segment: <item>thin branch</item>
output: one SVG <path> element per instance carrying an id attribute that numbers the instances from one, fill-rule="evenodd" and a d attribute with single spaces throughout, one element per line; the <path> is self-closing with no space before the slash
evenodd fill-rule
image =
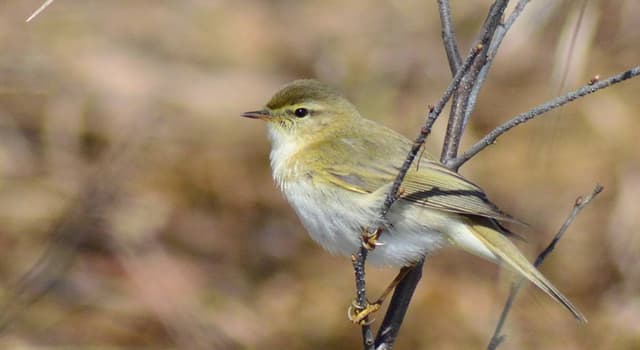
<path id="1" fill-rule="evenodd" d="M 465 113 L 462 128 L 465 129 L 477 101 L 477 98 L 495 58 L 498 50 L 505 36 L 520 15 L 524 10 L 525 7 L 531 0 L 520 0 L 505 22 L 497 27 L 492 41 L 488 49 L 487 56 L 487 60 L 485 64 L 482 68 L 474 84 L 470 94 L 466 112 Z"/>
<path id="2" fill-rule="evenodd" d="M 448 60 L 452 75 L 456 74 L 461 64 L 461 57 L 458 48 L 457 41 L 453 27 L 451 16 L 451 8 L 448 0 L 438 0 L 438 7 L 440 16 L 442 32 L 441 30 L 443 44 Z"/>
<path id="3" fill-rule="evenodd" d="M 466 162 L 488 146 L 494 144 L 499 136 L 511 129 L 551 110 L 557 108 L 577 99 L 607 87 L 621 82 L 633 77 L 640 75 L 640 66 L 636 66 L 626 71 L 603 80 L 591 81 L 582 87 L 567 94 L 556 98 L 534 108 L 529 111 L 516 116 L 493 130 L 471 147 L 462 155 L 457 158 L 447 161 L 446 164 L 449 168 L 457 169 Z"/>
<path id="4" fill-rule="evenodd" d="M 541 265 L 549 254 L 554 250 L 557 244 L 578 215 L 598 194 L 602 192 L 603 188 L 600 184 L 596 184 L 596 185 L 590 194 L 583 198 L 582 196 L 578 197 L 575 202 L 571 212 L 561 227 L 547 247 L 538 255 L 533 265 L 537 267 Z M 504 341 L 505 337 L 502 332 L 507 316 L 522 285 L 523 281 L 522 278 L 512 284 L 509 295 L 501 314 L 493 335 L 487 348 L 487 350 L 495 350 Z"/>
<path id="5" fill-rule="evenodd" d="M 414 141 L 413 145 L 397 175 L 381 209 L 381 217 L 385 217 L 390 209 L 391 205 L 397 200 L 400 187 L 404 178 L 431 131 L 434 124 L 447 102 L 459 85 L 462 78 L 470 68 L 477 57 L 483 49 L 481 45 L 472 50 L 456 74 L 436 106 L 430 108 L 425 124 Z M 390 348 L 396 338 L 405 315 L 412 296 L 422 273 L 423 261 L 420 261 L 405 277 L 401 283 L 397 286 L 382 324 L 379 330 L 376 340 L 376 348 Z M 366 254 L 360 255 L 356 257 L 366 259 Z M 365 321 L 363 328 L 363 336 L 367 326 Z M 358 262 L 364 266 L 364 261 Z"/>
<path id="6" fill-rule="evenodd" d="M 368 250 L 362 244 L 357 254 L 352 257 L 355 276 L 356 292 L 356 303 L 361 306 L 367 305 L 368 301 L 366 295 L 365 263 L 368 254 Z M 371 328 L 369 318 L 368 316 L 363 319 L 361 328 L 362 330 L 363 348 L 366 350 L 374 350 L 374 346 L 375 342 Z"/>
<path id="7" fill-rule="evenodd" d="M 414 141 L 411 150 L 407 156 L 394 181 L 392 186 L 385 199 L 384 205 L 380 212 L 383 218 L 388 212 L 392 204 L 396 201 L 398 192 L 402 182 L 405 176 L 423 145 L 427 137 L 430 133 L 433 125 L 439 116 L 448 101 L 461 82 L 462 78 L 468 71 L 477 57 L 483 50 L 483 46 L 478 44 L 469 54 L 461 68 L 454 77 L 440 100 L 434 107 L 430 108 L 425 124 Z"/>
<path id="8" fill-rule="evenodd" d="M 53 3 L 54 0 L 46 0 L 42 5 L 29 16 L 26 20 L 26 22 L 30 22 L 32 20 L 42 12 Z"/>
<path id="9" fill-rule="evenodd" d="M 416 138 L 413 144 L 412 148 L 398 173 L 391 188 L 386 197 L 380 212 L 380 217 L 385 217 L 389 210 L 392 204 L 396 201 L 400 186 L 405 176 L 408 171 L 430 132 L 432 127 L 435 122 L 465 73 L 469 68 L 476 57 L 481 50 L 481 46 L 470 53 L 464 64 L 451 82 L 436 106 L 430 109 L 427 119 L 420 133 Z M 362 306 L 368 303 L 366 296 L 365 266 L 368 250 L 362 245 L 355 256 L 353 263 L 355 276 L 356 292 L 356 300 L 357 304 Z M 368 317 L 364 317 L 362 324 L 363 343 L 366 350 L 374 343 L 371 340 L 371 330 Z M 388 312 L 393 312 L 390 307 Z M 373 233 L 376 230 L 368 230 Z M 395 340 L 396 331 L 393 335 Z M 401 312 L 403 316 L 406 311 Z"/>
<path id="10" fill-rule="evenodd" d="M 486 54 L 486 46 L 490 40 L 508 3 L 508 0 L 497 0 L 492 6 L 482 28 L 479 41 L 470 52 L 464 65 L 456 73 L 450 87 L 451 88 L 455 85 L 455 90 L 448 89 L 438 105 L 431 110 L 424 126 L 415 141 L 411 151 L 408 155 L 386 199 L 383 209 L 383 217 L 387 213 L 391 205 L 396 200 L 398 191 L 403 179 L 411 165 L 424 141 L 428 135 L 435 120 L 449 97 L 444 98 L 447 94 L 451 94 L 455 91 L 467 91 L 467 87 L 463 86 L 465 77 L 475 67 L 482 67 L 478 63 L 478 56 Z M 377 335 L 376 344 L 376 349 L 386 349 L 391 348 L 396 338 L 416 287 L 421 277 L 424 261 L 420 261 L 407 275 L 401 284 L 397 286 L 382 324 Z M 456 135 L 455 128 L 450 128 L 453 114 L 450 118 L 443 150 L 443 157 L 451 151 L 450 147 L 455 144 L 455 149 L 452 157 L 456 156 L 463 128 L 460 127 Z M 452 137 L 458 139 L 451 143 L 447 143 Z M 453 111 L 454 105 L 458 99 L 454 98 L 452 105 Z M 459 112 L 459 116 L 464 115 Z"/>
<path id="11" fill-rule="evenodd" d="M 491 7 L 474 46 L 482 45 L 483 49 L 477 60 L 475 60 L 471 68 L 463 78 L 454 96 L 445 138 L 441 155 L 441 162 L 443 163 L 456 157 L 464 128 L 464 117 L 467 112 L 469 104 L 468 103 L 472 88 L 482 68 L 485 64 L 487 59 L 487 51 L 490 45 L 491 41 L 510 0 L 496 0 Z"/>
<path id="12" fill-rule="evenodd" d="M 583 198 L 582 196 L 577 198 L 574 204 L 573 210 L 549 245 L 542 251 L 534 262 L 534 266 L 538 267 L 554 249 L 560 239 L 561 239 L 568 228 L 573 222 L 582 209 L 583 209 L 599 194 L 604 190 L 603 186 L 597 183 L 594 188 L 590 194 Z"/>
<path id="13" fill-rule="evenodd" d="M 384 350 L 391 349 L 396 339 L 414 293 L 418 283 L 422 276 L 424 260 L 422 260 L 413 267 L 396 287 L 392 298 L 389 305 L 388 310 L 376 336 L 376 350 Z"/>

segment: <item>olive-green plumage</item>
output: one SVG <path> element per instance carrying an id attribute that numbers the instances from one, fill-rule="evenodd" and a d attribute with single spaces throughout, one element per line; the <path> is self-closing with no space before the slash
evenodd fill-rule
<path id="1" fill-rule="evenodd" d="M 380 239 L 385 244 L 370 252 L 369 261 L 376 264 L 395 266 L 409 266 L 440 247 L 450 244 L 495 262 L 502 262 L 528 279 L 564 306 L 578 319 L 584 321 L 584 316 L 525 258 L 508 238 L 508 233 L 498 222 L 516 220 L 499 210 L 487 197 L 483 190 L 460 175 L 448 169 L 427 155 L 409 170 L 402 184 L 402 196 L 392 207 L 383 221 L 379 218 L 379 208 L 411 146 L 411 141 L 390 129 L 362 117 L 353 105 L 332 88 L 314 80 L 298 80 L 287 85 L 274 95 L 263 110 L 244 113 L 242 116 L 266 120 L 272 145 L 271 162 L 274 178 L 314 240 L 331 252 L 350 255 L 359 247 L 361 230 L 375 224 L 384 225 L 385 229 Z"/>

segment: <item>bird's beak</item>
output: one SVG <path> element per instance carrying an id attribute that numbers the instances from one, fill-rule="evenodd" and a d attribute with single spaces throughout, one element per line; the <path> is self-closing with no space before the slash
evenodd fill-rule
<path id="1" fill-rule="evenodd" d="M 270 118 L 271 116 L 270 112 L 268 110 L 264 109 L 262 110 L 246 112 L 241 115 L 243 117 L 255 119 L 260 119 L 264 120 Z"/>

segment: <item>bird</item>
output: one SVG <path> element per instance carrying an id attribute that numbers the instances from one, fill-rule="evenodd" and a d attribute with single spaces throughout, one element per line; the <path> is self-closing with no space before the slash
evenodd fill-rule
<path id="1" fill-rule="evenodd" d="M 481 188 L 427 154 L 406 173 L 399 196 L 383 218 L 380 214 L 385 199 L 411 147 L 413 142 L 397 132 L 374 121 L 364 118 L 353 104 L 334 88 L 313 79 L 301 79 L 288 83 L 275 93 L 262 109 L 242 113 L 243 117 L 265 121 L 271 146 L 270 161 L 274 180 L 314 241 L 331 253 L 350 256 L 363 244 L 363 232 L 369 227 L 380 227 L 379 236 L 375 237 L 367 260 L 370 264 L 406 269 L 411 267 L 440 248 L 452 246 L 493 262 L 504 265 L 528 280 L 563 306 L 579 321 L 586 322 L 584 315 L 544 276 L 526 258 L 510 240 L 514 234 L 501 224 L 508 222 L 520 222 L 494 205 Z"/>

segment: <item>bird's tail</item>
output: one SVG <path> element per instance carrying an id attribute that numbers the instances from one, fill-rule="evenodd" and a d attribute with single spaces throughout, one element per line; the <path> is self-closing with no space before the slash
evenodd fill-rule
<path id="1" fill-rule="evenodd" d="M 582 322 L 586 322 L 584 315 L 557 289 L 526 259 L 515 245 L 490 222 L 479 224 L 472 224 L 468 227 L 473 236 L 478 240 L 499 260 L 504 262 L 512 269 L 516 271 L 557 301 L 561 304 L 578 320 Z M 461 247 L 473 253 L 485 257 L 489 256 L 473 249 L 469 249 L 462 243 Z"/>

